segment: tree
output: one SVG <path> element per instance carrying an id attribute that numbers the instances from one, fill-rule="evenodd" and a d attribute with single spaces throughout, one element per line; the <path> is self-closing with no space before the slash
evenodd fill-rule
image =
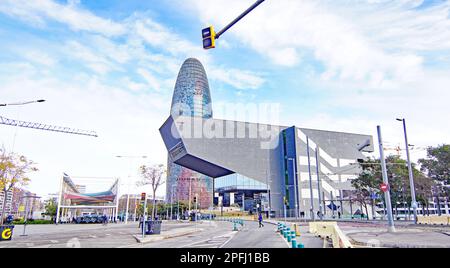
<path id="1" fill-rule="evenodd" d="M 56 216 L 57 212 L 57 203 L 54 199 L 50 199 L 46 202 L 45 207 L 45 212 L 43 214 L 51 217 L 52 221 L 54 221 L 54 217 Z"/>
<path id="2" fill-rule="evenodd" d="M 14 153 L 7 153 L 3 147 L 0 154 L 0 189 L 4 194 L 4 198 L 3 203 L 1 209 L 2 213 L 1 215 L 5 215 L 6 207 L 6 201 L 7 201 L 9 192 L 15 187 L 26 186 L 30 181 L 27 175 L 30 171 L 31 172 L 39 170 L 34 166 L 35 164 L 33 161 L 29 160 L 24 156 L 21 156 Z M 0 226 L 5 221 L 3 216 L 0 219 Z"/>
<path id="3" fill-rule="evenodd" d="M 405 202 L 410 205 L 412 200 L 411 195 L 407 162 L 398 156 L 391 155 L 386 158 L 386 164 L 389 182 L 389 188 L 391 195 L 391 200 L 395 208 L 397 207 L 397 203 L 403 203 Z M 352 185 L 355 189 L 357 198 L 357 201 L 367 208 L 366 200 L 370 198 L 371 193 L 377 193 L 383 196 L 383 192 L 379 189 L 382 182 L 383 183 L 381 167 L 381 163 L 379 159 L 369 159 L 361 163 L 362 171 L 356 179 L 352 180 Z M 422 173 L 413 165 L 413 170 L 417 201 L 421 203 L 424 207 L 428 207 L 428 201 L 432 193 L 432 189 L 436 183 L 433 180 Z"/>
<path id="4" fill-rule="evenodd" d="M 165 183 L 164 180 L 163 175 L 165 172 L 164 166 L 161 164 L 157 165 L 149 166 L 144 165 L 140 167 L 140 172 L 142 179 L 142 180 L 137 183 L 138 186 L 151 185 L 152 189 L 153 197 L 152 214 L 152 219 L 155 219 L 156 203 L 156 192 L 159 187 Z"/>
<path id="5" fill-rule="evenodd" d="M 429 177 L 435 180 L 440 182 L 445 185 L 450 185 L 450 145 L 446 144 L 435 147 L 427 147 L 427 159 L 419 159 L 419 163 L 421 166 L 421 171 L 425 173 Z M 444 195 L 448 197 L 450 193 L 448 187 L 446 191 L 442 191 Z"/>

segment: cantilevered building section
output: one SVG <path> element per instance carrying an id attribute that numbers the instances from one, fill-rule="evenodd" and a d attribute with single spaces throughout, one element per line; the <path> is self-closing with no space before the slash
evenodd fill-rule
<path id="1" fill-rule="evenodd" d="M 211 97 L 207 76 L 203 66 L 197 59 L 189 58 L 183 64 L 179 72 L 174 91 L 170 113 L 173 118 L 181 116 L 185 116 L 203 118 L 212 118 Z M 168 176 L 166 186 L 166 198 L 168 202 L 181 201 L 188 202 L 193 200 L 194 195 L 197 195 L 198 205 L 201 208 L 208 208 L 212 206 L 213 194 L 213 179 L 207 176 L 190 169 L 174 163 L 169 156 L 168 163 Z"/>
<path id="2" fill-rule="evenodd" d="M 186 117 L 169 117 L 160 129 L 166 147 L 173 162 L 192 169 L 215 178 L 220 178 L 234 173 L 268 184 L 271 211 L 279 216 L 283 215 L 283 201 L 286 197 L 289 216 L 295 216 L 295 204 L 298 204 L 298 214 L 311 217 L 311 204 L 315 215 L 320 206 L 324 207 L 331 205 L 329 201 L 340 197 L 345 198 L 348 191 L 352 191 L 351 180 L 356 177 L 360 171 L 356 160 L 365 158 L 364 153 L 357 149 L 369 139 L 370 145 L 362 150 L 367 153 L 373 151 L 372 136 L 365 135 L 290 127 L 224 120 Z M 213 135 L 208 134 L 200 138 L 194 136 L 192 130 L 199 125 L 221 130 Z M 318 186 L 315 151 L 319 147 L 319 173 L 320 181 Z M 345 213 L 349 213 L 351 209 L 348 205 L 343 205 L 339 207 Z M 319 188 L 322 200 L 327 199 L 326 205 L 319 203 Z M 238 136 L 239 132 L 245 133 L 245 136 Z"/>
<path id="3" fill-rule="evenodd" d="M 238 179 L 243 178 L 248 181 L 253 180 L 252 187 L 261 192 L 267 187 L 269 206 L 262 210 L 278 216 L 283 216 L 283 204 L 286 199 L 289 216 L 298 216 L 313 217 L 321 210 L 324 214 L 335 213 L 338 206 L 342 214 L 352 214 L 352 205 L 344 202 L 353 189 L 350 181 L 361 172 L 357 161 L 366 157 L 364 153 L 373 151 L 373 136 L 357 134 L 310 129 L 293 126 L 282 126 L 214 119 L 211 112 L 209 90 L 203 68 L 197 60 L 189 59 L 182 66 L 174 94 L 173 108 L 179 103 L 184 104 L 184 109 L 172 109 L 171 115 L 159 129 L 169 154 L 169 181 L 167 185 L 167 199 L 171 199 L 171 188 L 180 187 L 176 193 L 181 200 L 189 198 L 189 191 L 204 194 L 204 199 L 212 200 L 213 178 L 218 182 L 222 179 L 237 173 Z M 234 188 L 226 184 L 221 188 Z M 244 199 L 248 195 L 241 190 Z M 174 201 L 178 197 L 172 196 Z M 340 200 L 336 206 L 336 199 Z"/>

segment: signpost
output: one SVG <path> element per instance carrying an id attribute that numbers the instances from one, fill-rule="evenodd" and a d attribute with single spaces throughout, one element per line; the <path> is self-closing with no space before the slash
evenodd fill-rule
<path id="1" fill-rule="evenodd" d="M 390 189 L 389 188 L 388 184 L 383 183 L 380 185 L 380 189 L 384 192 L 386 192 Z"/>

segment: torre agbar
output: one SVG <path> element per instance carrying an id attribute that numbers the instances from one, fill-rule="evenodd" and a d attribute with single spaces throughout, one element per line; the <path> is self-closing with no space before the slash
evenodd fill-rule
<path id="1" fill-rule="evenodd" d="M 197 59 L 189 58 L 183 64 L 179 72 L 175 86 L 170 113 L 173 118 L 181 116 L 189 116 L 207 119 L 212 118 L 211 97 L 207 76 L 203 66 Z M 198 208 L 208 208 L 212 206 L 213 198 L 213 179 L 207 176 L 190 169 L 174 163 L 169 156 L 168 161 L 168 177 L 166 185 L 166 198 L 168 202 L 178 201 L 192 202 L 195 196 L 197 199 Z"/>
<path id="2" fill-rule="evenodd" d="M 204 68 L 197 59 L 187 59 L 182 66 L 177 79 L 172 104 L 171 114 L 159 130 L 169 155 L 168 166 L 167 200 L 172 202 L 193 200 L 196 195 L 200 209 L 209 207 L 213 204 L 221 206 L 230 206 L 236 203 L 244 210 L 259 210 L 274 216 L 301 217 L 313 218 L 317 215 L 331 216 L 339 212 L 344 216 L 354 213 L 356 204 L 351 202 L 354 191 L 351 181 L 362 171 L 358 163 L 374 150 L 373 137 L 369 135 L 311 129 L 295 126 L 288 126 L 261 124 L 257 122 L 243 122 L 213 118 L 212 114 L 210 90 Z M 378 216 L 376 210 L 369 206 L 368 216 Z"/>

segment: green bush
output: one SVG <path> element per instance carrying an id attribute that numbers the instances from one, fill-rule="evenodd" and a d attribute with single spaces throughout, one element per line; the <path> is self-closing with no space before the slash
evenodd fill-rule
<path id="1" fill-rule="evenodd" d="M 53 224 L 53 221 L 49 220 L 29 220 L 28 219 L 27 224 Z M 16 220 L 11 224 L 18 225 L 23 225 L 24 223 L 24 221 L 22 220 Z"/>

